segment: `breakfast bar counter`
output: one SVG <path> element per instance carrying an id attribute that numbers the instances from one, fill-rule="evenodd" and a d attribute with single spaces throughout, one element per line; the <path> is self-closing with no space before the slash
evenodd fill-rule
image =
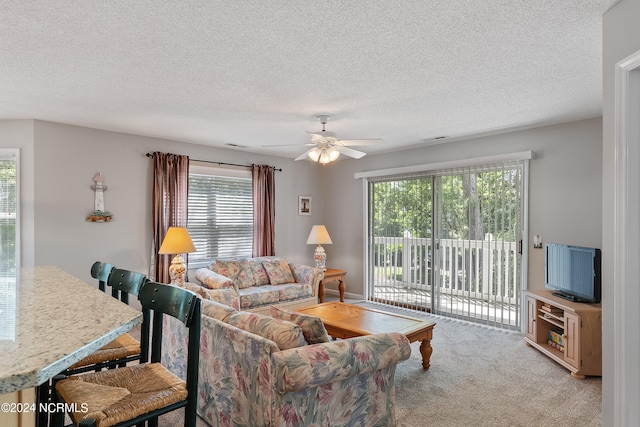
<path id="1" fill-rule="evenodd" d="M 15 293 L 3 291 L 4 316 L 14 308 L 13 322 L 4 322 L 0 344 L 0 394 L 36 387 L 142 322 L 142 313 L 94 287 L 56 267 L 21 268 L 14 287 Z"/>

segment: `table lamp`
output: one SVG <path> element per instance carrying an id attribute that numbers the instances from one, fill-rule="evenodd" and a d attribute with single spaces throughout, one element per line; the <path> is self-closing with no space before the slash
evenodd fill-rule
<path id="1" fill-rule="evenodd" d="M 169 269 L 169 273 L 171 280 L 171 284 L 179 286 L 184 286 L 184 282 L 186 270 L 186 266 L 181 254 L 195 252 L 196 249 L 186 228 L 182 227 L 169 227 L 158 253 L 161 254 L 176 254 L 172 260 Z"/>
<path id="2" fill-rule="evenodd" d="M 332 241 L 326 228 L 324 225 L 314 225 L 311 231 L 307 240 L 307 244 L 317 244 L 317 246 L 314 253 L 315 265 L 316 268 L 325 269 L 326 254 L 322 244 L 332 244 Z"/>

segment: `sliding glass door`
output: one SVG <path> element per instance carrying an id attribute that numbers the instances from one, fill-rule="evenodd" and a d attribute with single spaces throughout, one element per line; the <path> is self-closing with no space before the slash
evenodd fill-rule
<path id="1" fill-rule="evenodd" d="M 433 276 L 431 267 L 433 258 L 433 178 L 429 176 L 416 176 L 388 177 L 369 181 L 369 247 L 368 274 L 371 300 L 421 310 L 431 310 Z"/>
<path id="2" fill-rule="evenodd" d="M 521 279 L 521 238 L 523 225 L 524 161 L 424 172 L 419 174 L 377 177 L 368 178 L 369 222 L 368 245 L 368 295 L 371 300 L 514 329 L 519 329 L 519 314 Z"/>
<path id="3" fill-rule="evenodd" d="M 519 328 L 519 315 L 521 280 L 521 245 L 523 222 L 523 167 L 518 162 L 442 171 L 437 178 L 437 225 L 438 243 L 436 277 L 436 295 L 432 309 L 437 313 L 515 329 Z"/>

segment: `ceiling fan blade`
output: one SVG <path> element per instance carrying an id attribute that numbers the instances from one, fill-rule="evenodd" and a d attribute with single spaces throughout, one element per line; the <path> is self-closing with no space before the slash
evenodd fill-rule
<path id="1" fill-rule="evenodd" d="M 321 143 L 326 141 L 324 137 L 325 136 L 323 136 L 319 134 L 311 134 L 311 141 L 316 144 Z"/>
<path id="2" fill-rule="evenodd" d="M 384 143 L 384 139 L 346 139 L 344 140 L 340 140 L 338 141 L 341 145 L 346 146 L 361 146 L 378 145 Z"/>
<path id="3" fill-rule="evenodd" d="M 316 145 L 314 144 L 307 143 L 305 144 L 283 144 L 269 145 L 265 145 L 259 146 L 262 148 L 281 147 L 294 147 L 305 146 Z"/>
<path id="4" fill-rule="evenodd" d="M 308 150 L 299 156 L 294 159 L 294 161 L 297 161 L 302 160 L 308 157 L 308 153 L 313 150 L 315 149 L 315 147 L 309 150 Z"/>
<path id="5" fill-rule="evenodd" d="M 333 146 L 333 148 L 342 154 L 343 154 L 356 159 L 360 159 L 366 155 L 366 153 L 339 145 L 337 145 Z"/>
<path id="6" fill-rule="evenodd" d="M 319 131 L 321 132 L 313 131 L 306 131 L 306 133 L 313 135 L 317 135 L 324 138 L 327 137 L 336 137 L 336 134 L 332 132 L 326 131 Z"/>

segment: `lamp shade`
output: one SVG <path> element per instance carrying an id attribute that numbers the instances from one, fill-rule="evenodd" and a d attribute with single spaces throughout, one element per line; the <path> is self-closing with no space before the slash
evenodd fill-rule
<path id="1" fill-rule="evenodd" d="M 161 254 L 173 254 L 190 253 L 197 251 L 186 228 L 182 227 L 169 227 L 158 253 Z"/>
<path id="2" fill-rule="evenodd" d="M 332 244 L 332 241 L 326 228 L 324 225 L 314 225 L 311 231 L 307 240 L 307 244 Z"/>

